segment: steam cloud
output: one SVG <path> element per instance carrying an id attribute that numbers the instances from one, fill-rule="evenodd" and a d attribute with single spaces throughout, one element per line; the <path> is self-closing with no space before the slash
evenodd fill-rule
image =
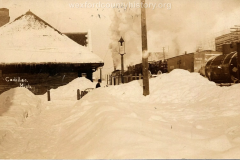
<path id="1" fill-rule="evenodd" d="M 146 0 L 146 3 L 171 3 L 172 7 L 171 10 L 163 9 L 147 9 L 147 19 L 148 41 L 148 52 L 162 52 L 164 46 L 167 53 L 167 58 L 182 54 L 186 51 L 189 53 L 195 52 L 200 46 L 203 49 L 215 49 L 214 42 L 214 38 L 222 34 L 230 32 L 230 27 L 237 25 L 240 21 L 240 0 L 214 0 L 210 1 L 204 0 L 184 0 L 178 1 L 170 0 L 166 1 L 152 0 Z M 122 35 L 126 43 L 126 55 L 124 55 L 124 64 L 125 66 L 132 64 L 140 63 L 142 58 L 141 43 L 141 13 L 140 8 L 114 8 L 114 14 L 112 18 L 112 23 L 110 27 L 111 37 L 111 42 L 109 46 L 111 50 L 114 64 L 117 68 L 120 68 L 120 56 L 118 53 L 118 41 Z M 124 0 L 120 2 L 128 3 L 129 1 Z"/>

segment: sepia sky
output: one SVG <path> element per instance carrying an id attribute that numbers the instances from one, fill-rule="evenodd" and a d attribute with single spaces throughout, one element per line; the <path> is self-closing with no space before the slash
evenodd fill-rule
<path id="1" fill-rule="evenodd" d="M 140 16 L 140 9 L 137 5 L 141 0 L 51 0 L 0 0 L 0 8 L 8 8 L 10 12 L 10 21 L 11 21 L 30 10 L 54 27 L 62 32 L 84 32 L 91 28 L 92 34 L 92 38 L 93 52 L 101 57 L 105 63 L 103 70 L 103 75 L 113 71 L 113 64 L 120 68 L 119 60 L 120 58 L 117 53 L 112 53 L 117 49 L 116 42 L 122 35 L 126 42 L 126 54 L 124 57 L 124 62 L 125 66 L 141 62 L 141 39 Z M 189 53 L 194 52 L 200 45 L 205 49 L 211 49 L 214 45 L 214 37 L 226 33 L 230 32 L 230 27 L 234 27 L 234 25 L 240 25 L 240 0 L 145 0 L 148 5 L 147 12 L 148 48 L 149 52 L 161 52 L 165 46 L 166 57 L 170 57 L 182 54 L 186 51 Z M 99 6 L 110 4 L 115 4 L 124 3 L 128 8 L 124 6 L 117 8 Z M 98 77 L 100 73 L 96 72 L 94 76 Z M 130 3 L 133 6 L 129 7 Z"/>

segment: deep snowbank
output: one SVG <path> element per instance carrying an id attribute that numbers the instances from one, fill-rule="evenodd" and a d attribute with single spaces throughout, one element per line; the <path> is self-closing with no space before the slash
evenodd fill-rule
<path id="1" fill-rule="evenodd" d="M 51 100 L 77 100 L 77 90 L 83 91 L 88 88 L 95 88 L 95 83 L 92 82 L 84 77 L 80 77 L 75 79 L 66 85 L 58 87 L 57 89 L 52 89 L 50 90 L 51 96 Z M 44 96 L 40 96 L 47 100 L 47 92 Z"/>
<path id="2" fill-rule="evenodd" d="M 146 97 L 142 96 L 143 91 L 142 86 L 142 80 L 134 81 L 130 83 L 121 85 L 120 86 L 110 87 L 107 91 L 111 94 L 123 99 L 127 99 L 132 100 L 151 103 L 187 103 L 205 99 L 207 96 L 208 98 L 210 94 L 214 95 L 211 91 L 218 92 L 222 89 L 216 86 L 216 84 L 208 81 L 208 80 L 196 73 L 191 73 L 185 70 L 176 69 L 171 72 L 172 73 L 159 75 L 158 77 L 150 79 L 149 83 L 150 91 L 150 95 Z"/>
<path id="3" fill-rule="evenodd" d="M 85 83 L 86 79 L 77 79 L 67 85 L 52 91 L 59 95 L 58 99 L 48 102 L 43 102 L 44 108 L 40 114 L 27 121 L 19 128 L 13 131 L 11 136 L 2 137 L 0 158 L 45 158 L 84 159 L 89 158 L 93 159 L 106 158 L 123 159 L 136 158 L 156 158 L 160 159 L 171 158 L 216 158 L 239 158 L 240 154 L 240 128 L 239 124 L 240 118 L 239 84 L 229 87 L 219 87 L 205 79 L 197 74 L 181 70 L 175 70 L 168 74 L 164 74 L 156 78 L 150 80 L 150 95 L 145 98 L 142 94 L 142 90 L 141 81 L 134 81 L 130 83 L 117 86 L 104 87 L 93 90 L 85 96 L 79 101 L 68 101 L 76 90 L 71 90 L 80 87 L 87 88 L 94 83 Z M 20 94 L 29 94 L 27 90 L 22 90 Z M 20 96 L 16 102 L 19 105 L 25 102 L 19 102 Z M 12 116 L 17 116 L 16 111 Z"/>
<path id="4" fill-rule="evenodd" d="M 106 88 L 100 88 L 86 95 L 81 101 L 77 102 L 68 117 L 61 124 L 62 129 L 57 147 L 58 151 L 55 158 L 89 158 L 93 159 L 98 158 L 122 158 L 126 159 L 131 158 L 221 158 L 238 158 L 240 154 L 237 149 L 240 148 L 240 128 L 238 122 L 240 119 L 240 105 L 232 106 L 239 103 L 235 94 L 228 97 L 235 98 L 233 103 L 220 103 L 215 98 L 212 102 L 207 99 L 193 103 L 145 103 L 141 102 L 125 101 L 114 95 L 109 94 Z M 233 93 L 237 86 L 223 89 Z M 133 87 L 129 87 L 130 90 L 124 92 L 130 92 Z"/>
<path id="5" fill-rule="evenodd" d="M 197 74 L 182 70 L 175 70 L 169 74 L 165 74 L 150 80 L 150 88 L 151 94 L 146 97 L 142 96 L 142 92 L 141 81 L 135 81 L 127 84 L 105 88 L 100 88 L 86 95 L 81 101 L 77 102 L 74 108 L 66 119 L 61 124 L 63 129 L 61 133 L 58 148 L 58 152 L 55 158 L 141 158 L 238 158 L 240 154 L 237 150 L 240 148 L 240 128 L 238 123 L 240 116 L 239 85 L 235 85 L 230 87 L 220 87 Z"/>
<path id="6" fill-rule="evenodd" d="M 41 110 L 41 103 L 40 99 L 27 89 L 26 88 L 16 87 L 18 88 L 11 89 L 5 92 L 0 95 L 0 123 L 2 128 L 7 127 L 18 126 L 22 124 L 26 119 L 30 117 L 38 114 Z"/>
<path id="7" fill-rule="evenodd" d="M 23 124 L 27 121 L 31 121 L 31 118 L 36 117 L 38 116 L 43 108 L 42 108 L 40 99 L 27 89 L 18 87 L 18 88 L 11 89 L 5 92 L 0 95 L 0 145 L 1 143 L 0 150 L 0 158 L 7 158 L 7 157 L 10 153 L 12 158 L 14 154 L 18 153 L 19 153 L 20 148 L 23 147 L 21 143 L 18 144 L 17 140 L 22 138 L 16 130 L 17 130 L 22 127 Z M 11 152 L 7 152 L 8 149 L 13 149 Z M 19 146 L 15 153 L 15 148 L 17 148 L 16 146 Z"/>

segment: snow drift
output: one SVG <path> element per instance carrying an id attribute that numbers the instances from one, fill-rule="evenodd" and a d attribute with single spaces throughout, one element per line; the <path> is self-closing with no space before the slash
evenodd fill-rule
<path id="1" fill-rule="evenodd" d="M 239 84 L 229 87 L 219 87 L 197 74 L 181 70 L 175 70 L 168 74 L 164 74 L 150 80 L 150 95 L 146 97 L 142 96 L 142 90 L 141 81 L 134 81 L 130 83 L 117 86 L 104 87 L 93 90 L 85 96 L 80 101 L 72 100 L 71 103 L 63 98 L 64 94 L 62 96 L 62 100 L 54 100 L 50 102 L 42 102 L 45 107 L 42 111 L 40 115 L 35 115 L 32 119 L 27 121 L 19 128 L 14 130 L 12 136 L 7 139 L 3 136 L 2 138 L 0 158 L 41 158 L 88 159 L 111 158 L 118 159 L 139 158 L 143 159 L 148 158 L 203 158 L 239 158 L 240 154 L 240 128 L 239 123 L 240 117 Z M 56 89 L 56 93 L 62 93 L 71 94 L 71 86 L 75 86 L 78 79 L 69 84 L 69 87 Z"/>
<path id="2" fill-rule="evenodd" d="M 171 72 L 172 73 L 159 75 L 158 77 L 150 79 L 150 95 L 146 97 L 142 96 L 143 91 L 142 86 L 142 80 L 134 81 L 129 84 L 125 84 L 112 88 L 110 87 L 108 91 L 111 94 L 123 99 L 127 99 L 144 102 L 153 103 L 189 103 L 198 101 L 214 96 L 216 92 L 218 94 L 222 92 L 220 87 L 217 87 L 214 82 L 210 82 L 205 78 L 201 76 L 197 73 L 190 73 L 189 71 L 178 69 L 176 69 Z"/>
<path id="3" fill-rule="evenodd" d="M 91 80 L 84 78 L 86 77 L 80 77 L 75 79 L 66 85 L 58 87 L 57 89 L 52 89 L 50 90 L 51 96 L 51 100 L 76 100 L 77 98 L 77 90 L 84 91 L 86 89 L 91 88 L 95 88 L 95 84 L 90 81 Z M 43 96 L 46 97 L 47 97 L 47 93 Z"/>
<path id="4" fill-rule="evenodd" d="M 18 88 L 11 89 L 7 91 L 0 95 L 0 111 L 1 127 L 19 126 L 20 125 L 28 118 L 32 116 L 37 115 L 41 110 L 41 104 L 40 99 L 27 89 L 26 88 L 16 87 Z"/>

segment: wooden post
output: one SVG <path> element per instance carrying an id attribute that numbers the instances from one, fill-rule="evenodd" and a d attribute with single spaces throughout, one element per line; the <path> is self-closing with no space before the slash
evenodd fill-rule
<path id="1" fill-rule="evenodd" d="M 80 97 L 82 98 L 84 95 L 84 91 L 81 91 L 81 93 Z"/>
<path id="2" fill-rule="evenodd" d="M 48 101 L 51 101 L 50 94 L 50 90 L 47 91 Z"/>
<path id="3" fill-rule="evenodd" d="M 141 72 L 139 75 L 139 80 L 141 80 L 142 79 Z"/>
<path id="4" fill-rule="evenodd" d="M 80 100 L 80 90 L 78 88 L 77 93 L 77 100 Z"/>
<path id="5" fill-rule="evenodd" d="M 148 56 L 147 49 L 148 51 L 147 40 L 147 35 L 146 18 L 146 13 L 144 5 L 145 7 L 145 0 L 141 0 L 141 2 L 143 6 L 142 8 L 141 6 L 141 22 L 142 38 L 142 63 L 143 79 L 143 95 L 145 96 L 149 95 L 149 86 L 148 69 Z"/>
<path id="6" fill-rule="evenodd" d="M 108 75 L 107 73 L 107 86 L 108 84 L 108 79 L 109 81 Z"/>
<path id="7" fill-rule="evenodd" d="M 130 81 L 131 83 L 133 76 L 132 78 L 132 74 L 130 74 Z"/>
<path id="8" fill-rule="evenodd" d="M 121 82 L 123 85 L 124 81 L 124 67 L 123 54 L 121 54 Z"/>
<path id="9" fill-rule="evenodd" d="M 112 76 L 110 74 L 110 85 L 112 85 Z"/>
<path id="10" fill-rule="evenodd" d="M 102 81 L 102 68 L 100 68 L 100 78 Z"/>

